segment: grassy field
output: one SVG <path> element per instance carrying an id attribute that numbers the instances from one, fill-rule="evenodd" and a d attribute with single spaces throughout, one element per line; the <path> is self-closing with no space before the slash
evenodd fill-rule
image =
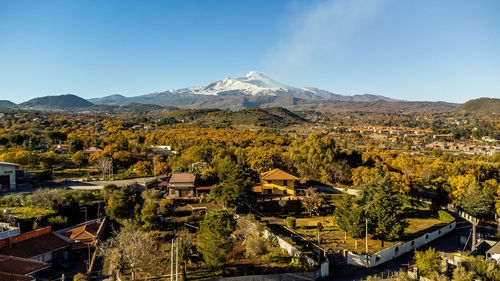
<path id="1" fill-rule="evenodd" d="M 7 207 L 9 208 L 4 207 L 3 209 L 2 207 L 2 212 L 6 209 L 10 209 L 11 214 L 15 217 L 19 219 L 38 219 L 48 215 L 54 214 L 54 211 L 37 207 Z"/>
<path id="2" fill-rule="evenodd" d="M 348 236 L 336 226 L 333 216 L 321 216 L 309 218 L 297 218 L 295 231 L 311 239 L 317 240 L 317 223 L 321 222 L 324 227 L 320 234 L 321 244 L 323 248 L 327 249 L 338 250 L 347 249 L 354 252 L 361 253 L 365 251 L 365 242 L 364 238 L 358 239 L 354 239 Z M 369 235 L 368 243 L 369 253 L 374 253 L 379 251 L 384 248 L 389 247 L 397 243 L 407 241 L 448 224 L 455 220 L 447 211 L 440 210 L 436 213 L 427 208 L 414 209 L 406 215 L 405 221 L 406 225 L 403 236 L 399 241 L 384 241 L 382 248 L 382 241 L 373 239 L 371 235 Z"/>

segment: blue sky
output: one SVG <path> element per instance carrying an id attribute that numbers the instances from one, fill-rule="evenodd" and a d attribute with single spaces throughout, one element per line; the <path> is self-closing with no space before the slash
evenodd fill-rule
<path id="1" fill-rule="evenodd" d="M 378 94 L 400 99 L 417 100 L 440 100 L 459 102 L 484 96 L 500 98 L 500 0 L 447 0 L 439 1 L 382 0 L 224 1 L 77 1 L 48 1 L 0 0 L 0 98 L 20 102 L 39 96 L 71 93 L 87 98 L 116 94 L 130 96 L 177 88 L 206 84 L 227 77 L 239 77 L 251 70 L 261 71 L 278 81 L 297 87 L 317 87 L 341 94 Z"/>

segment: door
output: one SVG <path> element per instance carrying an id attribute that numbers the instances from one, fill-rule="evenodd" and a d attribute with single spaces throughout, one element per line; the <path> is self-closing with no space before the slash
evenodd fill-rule
<path id="1" fill-rule="evenodd" d="M 8 175 L 3 175 L 1 176 L 0 177 L 0 189 L 3 190 L 10 190 L 10 176 Z"/>

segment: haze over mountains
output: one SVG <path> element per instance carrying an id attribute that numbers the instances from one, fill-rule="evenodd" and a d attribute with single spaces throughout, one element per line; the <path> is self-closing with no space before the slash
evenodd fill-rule
<path id="1" fill-rule="evenodd" d="M 94 98 L 87 100 L 74 95 L 49 96 L 36 98 L 17 105 L 8 101 L 0 101 L 0 108 L 12 108 L 42 110 L 83 111 L 106 112 L 143 112 L 160 109 L 165 106 L 194 109 L 207 108 L 215 108 L 225 110 L 238 110 L 256 107 L 282 107 L 291 110 L 313 110 L 326 112 L 353 111 L 405 113 L 414 112 L 441 112 L 448 111 L 458 106 L 458 104 L 443 102 L 405 101 L 392 99 L 384 96 L 367 94 L 347 96 L 311 87 L 300 88 L 282 84 L 259 72 L 251 71 L 243 77 L 237 78 L 226 78 L 206 85 L 165 91 L 131 97 L 127 97 L 117 94 L 99 98 Z M 496 107 L 492 105 L 490 110 L 496 111 Z"/>

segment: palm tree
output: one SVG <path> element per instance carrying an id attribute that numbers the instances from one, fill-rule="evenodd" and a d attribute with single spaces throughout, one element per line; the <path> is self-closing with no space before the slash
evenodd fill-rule
<path id="1" fill-rule="evenodd" d="M 181 276 L 181 280 L 187 280 L 186 272 L 186 268 L 188 264 L 191 264 L 194 260 L 196 256 L 195 247 L 193 241 L 188 237 L 181 237 L 179 240 L 179 261 L 182 275 Z"/>

